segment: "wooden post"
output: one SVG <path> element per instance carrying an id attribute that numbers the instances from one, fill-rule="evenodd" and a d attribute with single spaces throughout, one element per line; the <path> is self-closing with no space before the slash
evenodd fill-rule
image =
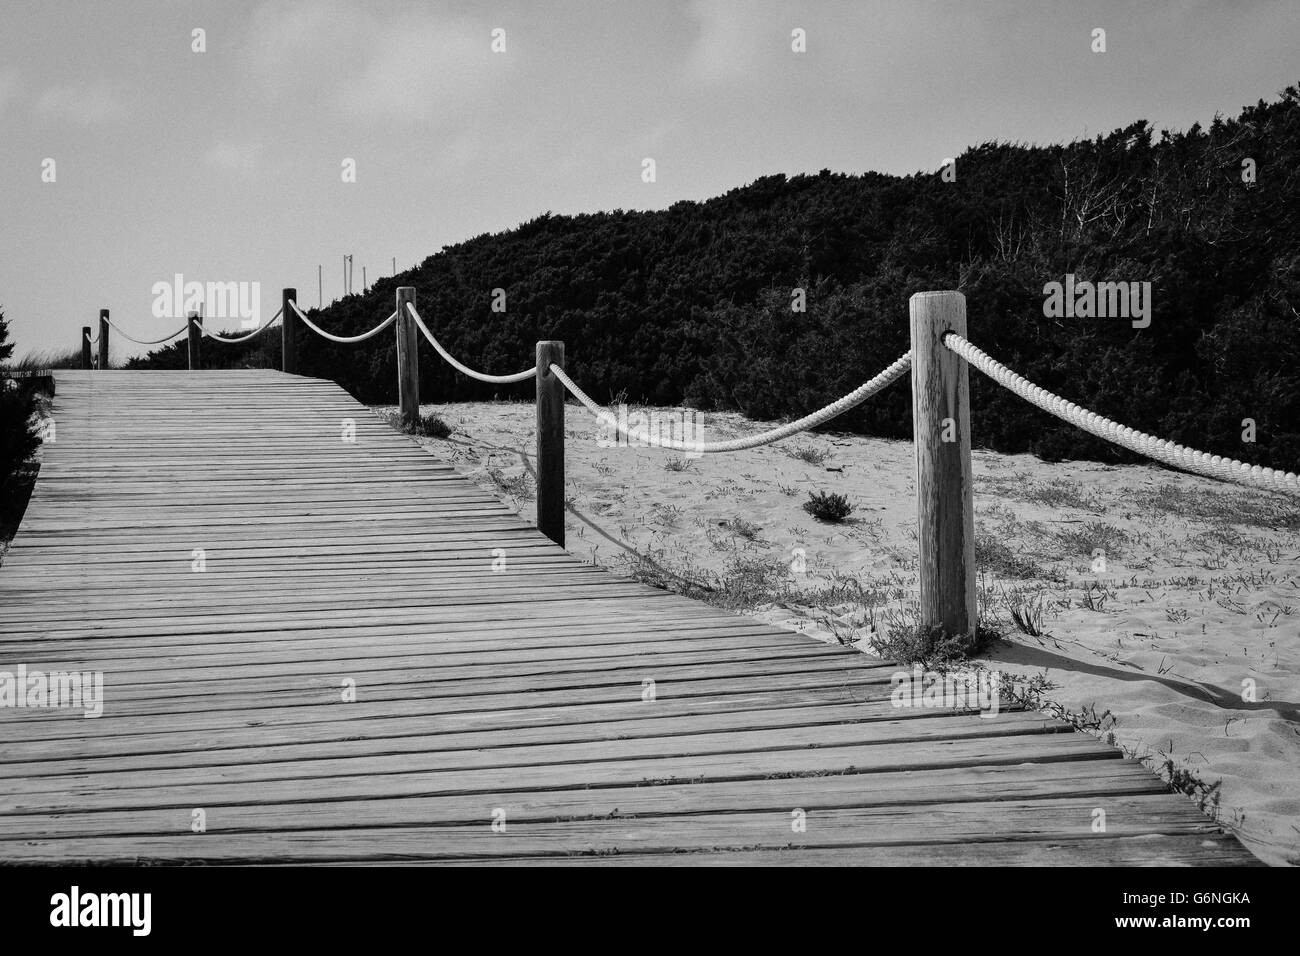
<path id="1" fill-rule="evenodd" d="M 296 301 L 296 289 L 286 287 L 282 292 L 282 369 L 285 373 L 296 374 L 298 367 L 296 349 L 296 338 L 299 321 L 289 302 Z"/>
<path id="2" fill-rule="evenodd" d="M 188 343 L 188 365 L 190 370 L 201 370 L 201 363 L 200 344 L 202 324 L 202 315 L 197 312 L 189 312 L 187 319 Z"/>
<path id="3" fill-rule="evenodd" d="M 82 369 L 92 369 L 91 348 L 90 335 L 91 327 L 83 327 L 82 348 L 82 355 L 81 359 Z"/>
<path id="4" fill-rule="evenodd" d="M 99 370 L 106 370 L 109 366 L 109 317 L 110 313 L 108 309 L 101 309 L 99 315 L 98 365 Z"/>
<path id="5" fill-rule="evenodd" d="M 419 331 L 406 308 L 407 304 L 415 305 L 415 288 L 409 287 L 398 287 L 396 294 L 396 322 L 398 389 L 398 400 L 400 416 L 403 422 L 409 425 L 419 421 L 418 340 Z"/>
<path id="6" fill-rule="evenodd" d="M 550 370 L 551 363 L 564 367 L 564 343 L 560 341 L 539 341 L 536 346 L 536 422 L 537 528 L 561 547 L 565 547 L 565 517 L 564 474 L 565 440 L 564 429 L 565 387 Z"/>
<path id="7" fill-rule="evenodd" d="M 968 371 L 965 360 L 942 345 L 943 334 L 950 331 L 966 336 L 965 295 L 954 291 L 916 293 L 910 300 L 914 440 L 917 468 L 918 532 L 921 624 L 942 626 L 950 635 L 971 634 L 978 623 L 974 558 L 973 493 L 971 471 Z"/>

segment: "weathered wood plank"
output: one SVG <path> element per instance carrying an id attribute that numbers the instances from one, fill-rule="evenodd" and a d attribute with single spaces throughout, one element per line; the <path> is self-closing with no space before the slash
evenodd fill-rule
<path id="1" fill-rule="evenodd" d="M 995 717 L 892 706 L 891 665 L 610 575 L 567 554 L 509 509 L 326 381 L 254 371 L 60 373 L 53 411 L 58 425 L 22 526 L 0 570 L 0 667 L 103 672 L 103 716 L 86 720 L 81 709 L 0 709 L 0 861 L 419 862 L 731 864 L 1250 864 L 1252 856 L 1139 765 L 1047 716 L 1006 708 Z M 1107 834 L 1090 834 L 1092 808 L 1107 809 Z M 190 832 L 195 807 L 207 813 L 208 833 Z M 793 810 L 807 812 L 807 831 L 791 830 Z M 508 822 L 504 834 L 490 827 L 497 808 Z"/>

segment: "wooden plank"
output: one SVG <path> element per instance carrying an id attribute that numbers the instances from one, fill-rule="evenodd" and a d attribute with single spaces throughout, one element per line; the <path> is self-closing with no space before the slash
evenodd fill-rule
<path id="1" fill-rule="evenodd" d="M 980 843 L 836 848 L 799 847 L 730 851 L 650 853 L 582 853 L 544 858 L 490 857 L 448 859 L 401 860 L 405 864 L 472 866 L 517 866 L 525 864 L 552 866 L 763 866 L 835 867 L 854 866 L 922 867 L 1075 866 L 1106 867 L 1163 866 L 1263 866 L 1253 857 L 1243 856 L 1237 838 L 1227 834 L 1143 835 L 1098 841 L 1086 836 L 1067 840 L 1017 841 L 989 841 Z M 392 865 L 393 860 L 373 861 L 348 859 L 331 865 Z"/>
<path id="2" fill-rule="evenodd" d="M 1163 793 L 1160 783 L 1132 763 L 1116 760 L 1009 766 L 892 774 L 791 777 L 757 786 L 751 780 L 595 789 L 516 791 L 463 795 L 405 797 L 377 802 L 354 800 L 223 806 L 214 813 L 214 829 L 261 831 L 308 826 L 317 829 L 349 825 L 363 819 L 374 827 L 482 822 L 485 806 L 504 809 L 510 821 L 523 822 L 614 816 L 650 818 L 667 814 L 770 811 L 798 807 L 807 810 L 876 806 L 902 806 L 960 802 L 1099 797 Z M 92 832 L 98 835 L 163 834 L 186 830 L 191 822 L 190 807 L 98 811 L 91 814 L 43 814 L 0 816 L 0 840 L 21 837 L 53 839 Z"/>
<path id="3" fill-rule="evenodd" d="M 952 863 L 1250 863 L 1254 858 L 1134 761 L 1046 716 L 1007 708 L 994 718 L 948 710 L 898 709 L 889 698 L 894 665 L 699 604 L 578 562 L 516 514 L 327 382 L 270 371 L 60 372 L 54 407 L 60 442 L 50 445 L 25 519 L 0 571 L 0 666 L 103 672 L 104 716 L 87 720 L 80 709 L 0 709 L 0 861 L 112 861 L 650 863 Z M 1091 809 L 1107 808 L 1108 833 L 1091 836 Z M 193 809 L 206 809 L 208 833 L 190 832 Z M 790 830 L 794 808 L 809 813 L 806 834 Z M 496 808 L 506 811 L 506 834 L 490 828 Z M 192 571 L 193 549 L 203 548 L 205 571 Z M 493 570 L 494 548 L 505 548 L 506 568 Z M 343 420 L 355 422 L 354 441 L 343 440 Z"/>
<path id="4" fill-rule="evenodd" d="M 587 854 L 751 849 L 944 846 L 1078 840 L 1088 833 L 1098 797 L 1084 799 L 1028 800 L 874 808 L 826 809 L 809 812 L 803 831 L 792 828 L 792 813 L 799 808 L 747 813 L 713 813 L 648 819 L 618 817 L 510 824 L 507 812 L 505 830 L 492 829 L 493 813 L 501 808 L 484 805 L 480 824 L 472 825 L 303 829 L 193 834 L 187 829 L 178 834 L 7 841 L 0 848 L 10 862 L 93 859 L 113 862 L 193 858 L 222 863 L 250 863 L 268 859 L 300 860 L 373 858 L 378 844 L 389 859 L 442 859 L 486 856 L 541 857 Z M 1177 813 L 1164 796 L 1106 796 L 1108 831 L 1089 836 L 1094 843 L 1151 834 L 1211 838 L 1220 832 L 1189 805 Z"/>

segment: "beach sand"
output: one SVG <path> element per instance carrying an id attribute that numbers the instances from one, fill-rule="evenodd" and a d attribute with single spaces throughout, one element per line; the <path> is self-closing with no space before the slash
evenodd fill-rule
<path id="1" fill-rule="evenodd" d="M 1115 467 L 1086 462 L 1052 463 L 976 450 L 973 459 L 982 616 L 996 621 L 1007 638 L 984 657 L 984 667 L 1047 683 L 1040 699 L 1171 779 L 1269 864 L 1300 863 L 1300 500 L 1143 465 Z M 615 571 L 720 584 L 740 568 L 760 568 L 796 595 L 761 603 L 745 613 L 826 641 L 841 640 L 871 654 L 870 637 L 902 619 L 915 599 L 917 557 L 913 451 L 911 443 L 829 433 L 803 434 L 759 449 L 701 457 L 660 449 L 614 446 L 586 410 L 570 404 L 566 414 L 566 493 L 576 512 L 567 518 L 567 545 L 576 556 Z M 452 426 L 451 438 L 419 440 L 532 520 L 533 405 L 517 403 L 465 403 L 421 408 Z M 856 509 L 844 524 L 819 523 L 800 507 L 814 490 L 846 494 Z M 717 440 L 770 427 L 734 414 L 708 413 L 706 439 Z M 1026 604 L 1042 608 L 1041 636 L 1031 637 L 1013 625 L 1008 609 Z"/>

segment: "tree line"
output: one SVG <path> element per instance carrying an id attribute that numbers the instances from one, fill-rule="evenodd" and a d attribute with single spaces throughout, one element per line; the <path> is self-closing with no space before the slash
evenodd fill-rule
<path id="1" fill-rule="evenodd" d="M 569 370 L 594 398 L 739 411 L 759 419 L 801 415 L 861 384 L 908 348 L 907 298 L 914 292 L 956 288 L 966 293 L 971 341 L 1031 380 L 1109 418 L 1190 446 L 1264 465 L 1297 470 L 1300 456 L 1300 86 L 1229 118 L 1158 135 L 1145 120 L 1088 140 L 1044 146 L 991 142 L 964 151 L 946 173 L 771 175 L 705 202 L 683 201 L 659 211 L 540 216 L 506 232 L 481 235 L 441 250 L 414 269 L 311 313 L 314 322 L 342 335 L 364 332 L 392 311 L 396 286 L 415 286 L 420 313 L 448 349 L 472 367 L 499 373 L 528 368 L 537 339 L 565 340 Z M 972 371 L 972 423 L 974 444 L 1005 452 L 1031 452 L 1048 459 L 1134 460 L 1132 455 L 1052 418 Z M 360 345 L 341 347 L 305 331 L 299 345 L 301 372 L 335 380 L 365 403 L 395 402 L 395 338 L 388 332 Z M 1065 315 L 1045 307 L 1046 286 L 1069 275 L 1081 282 L 1150 283 L 1150 322 L 1140 329 L 1125 318 Z M 431 402 L 530 397 L 532 385 L 489 386 L 464 378 L 424 346 L 420 355 L 422 400 Z M 911 435 L 909 390 L 895 386 L 828 427 L 901 439 Z M 279 332 L 271 331 L 243 346 L 205 345 L 205 364 L 277 366 Z M 184 368 L 184 341 L 131 362 L 131 367 Z"/>

